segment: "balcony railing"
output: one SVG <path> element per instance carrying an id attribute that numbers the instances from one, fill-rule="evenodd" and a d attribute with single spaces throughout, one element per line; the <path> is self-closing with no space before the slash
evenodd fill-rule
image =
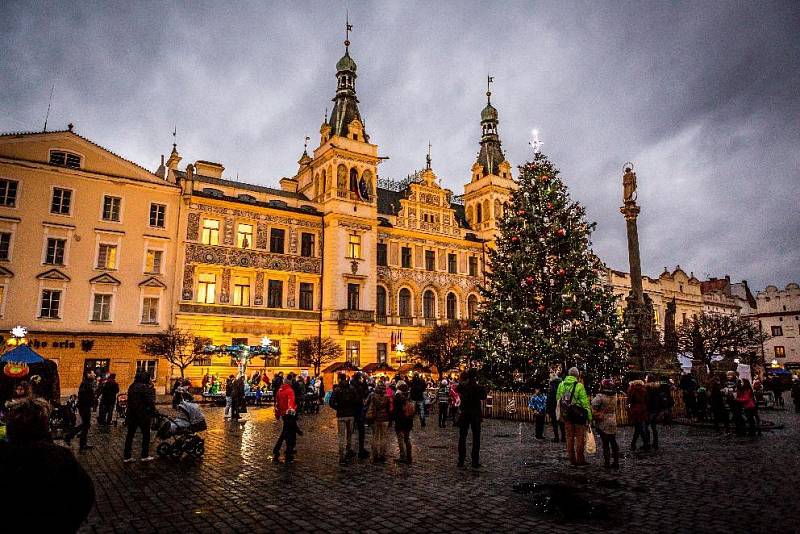
<path id="1" fill-rule="evenodd" d="M 356 322 L 375 323 L 375 312 L 371 310 L 339 310 L 339 322 Z"/>

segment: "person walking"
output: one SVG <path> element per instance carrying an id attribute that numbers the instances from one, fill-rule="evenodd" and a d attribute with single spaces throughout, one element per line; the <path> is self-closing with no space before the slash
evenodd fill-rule
<path id="1" fill-rule="evenodd" d="M 453 426 L 457 426 L 457 419 L 461 403 L 461 400 L 457 390 L 458 383 L 456 379 L 451 379 L 449 387 L 449 408 L 450 416 L 452 420 Z"/>
<path id="2" fill-rule="evenodd" d="M 355 455 L 352 450 L 352 436 L 354 424 L 354 415 L 356 408 L 356 396 L 345 374 L 341 372 L 338 376 L 338 383 L 334 387 L 329 400 L 329 406 L 336 411 L 338 433 L 339 451 L 339 462 L 344 465 Z"/>
<path id="3" fill-rule="evenodd" d="M 296 414 L 297 419 L 303 412 L 303 401 L 305 393 L 305 383 L 302 376 L 293 374 L 292 372 L 293 378 L 290 379 L 287 375 L 287 379 L 293 389 L 295 395 L 296 407 L 297 405 Z"/>
<path id="4" fill-rule="evenodd" d="M 280 453 L 284 442 L 286 443 L 285 460 L 288 464 L 292 462 L 295 454 L 296 438 L 298 431 L 296 412 L 297 408 L 297 400 L 291 383 L 294 375 L 291 372 L 287 377 L 287 381 L 281 381 L 281 385 L 275 397 L 275 412 L 276 420 L 282 420 L 283 426 L 278 439 L 273 449 L 273 456 L 272 460 L 275 464 L 280 462 Z"/>
<path id="5" fill-rule="evenodd" d="M 800 377 L 795 375 L 792 380 L 791 393 L 796 412 L 800 413 Z"/>
<path id="6" fill-rule="evenodd" d="M 231 420 L 240 421 L 241 414 L 247 411 L 246 407 L 245 386 L 244 384 L 245 380 L 244 375 L 240 375 L 232 382 L 231 405 Z"/>
<path id="7" fill-rule="evenodd" d="M 736 400 L 740 405 L 746 419 L 748 428 L 747 435 L 752 437 L 756 435 L 760 436 L 761 432 L 760 425 L 756 427 L 757 413 L 757 407 L 752 388 L 748 379 L 742 379 L 739 383 Z"/>
<path id="8" fill-rule="evenodd" d="M 616 439 L 617 426 L 616 409 L 616 393 L 613 380 L 609 379 L 601 380 L 600 391 L 592 400 L 591 405 L 594 424 L 593 425 L 598 431 L 602 443 L 604 462 L 604 466 L 607 468 L 619 469 L 619 451 Z"/>
<path id="9" fill-rule="evenodd" d="M 471 457 L 472 469 L 480 468 L 480 442 L 482 415 L 482 409 L 481 402 L 485 400 L 487 396 L 486 389 L 477 382 L 477 369 L 471 368 L 464 375 L 457 388 L 461 401 L 459 420 L 458 466 L 463 467 L 465 462 L 467 433 L 472 430 L 472 444 Z"/>
<path id="10" fill-rule="evenodd" d="M 111 373 L 100 389 L 98 416 L 98 424 L 102 426 L 110 426 L 116 401 L 119 390 L 119 385 L 116 381 L 116 373 Z"/>
<path id="11" fill-rule="evenodd" d="M 414 403 L 416 411 L 419 413 L 421 427 L 426 427 L 425 394 L 427 387 L 425 382 L 420 375 L 415 373 L 411 381 L 410 388 L 410 400 Z"/>
<path id="12" fill-rule="evenodd" d="M 730 421 L 725 401 L 725 395 L 722 389 L 720 381 L 718 377 L 713 377 L 710 382 L 709 387 L 709 399 L 713 422 L 715 430 L 720 431 L 720 423 L 722 423 L 727 434 L 730 430 Z"/>
<path id="13" fill-rule="evenodd" d="M 657 425 L 666 412 L 666 402 L 663 396 L 664 391 L 657 377 L 649 375 L 646 378 L 645 390 L 646 388 L 647 418 L 645 432 L 649 439 L 650 445 L 654 450 L 658 450 L 659 444 L 659 437 Z"/>
<path id="14" fill-rule="evenodd" d="M 381 380 L 376 385 L 374 390 L 369 396 L 367 401 L 366 420 L 372 427 L 372 433 L 373 433 L 371 446 L 372 458 L 373 463 L 380 463 L 385 462 L 386 458 L 387 436 L 388 425 L 391 417 L 391 402 L 386 393 L 387 389 L 385 383 Z"/>
<path id="15" fill-rule="evenodd" d="M 436 394 L 438 409 L 438 424 L 440 428 L 445 428 L 448 414 L 450 395 L 448 383 L 447 379 L 442 379 Z"/>
<path id="16" fill-rule="evenodd" d="M 561 382 L 558 372 L 558 368 L 551 369 L 548 387 L 546 409 L 547 416 L 550 420 L 554 436 L 552 441 L 556 443 L 559 442 L 559 429 L 560 431 L 560 442 L 566 442 L 566 435 L 564 423 L 556 414 L 558 388 Z"/>
<path id="17" fill-rule="evenodd" d="M 687 419 L 691 420 L 697 417 L 697 395 L 698 385 L 697 381 L 691 372 L 684 373 L 680 380 L 679 385 L 682 392 Z"/>
<path id="18" fill-rule="evenodd" d="M 235 376 L 231 374 L 227 379 L 225 385 L 225 402 L 224 419 L 230 419 L 232 415 L 233 407 L 233 393 Z"/>
<path id="19" fill-rule="evenodd" d="M 634 380 L 630 382 L 627 394 L 628 400 L 629 421 L 634 425 L 634 432 L 630 447 L 632 451 L 636 451 L 638 438 L 642 438 L 643 448 L 646 452 L 650 447 L 649 437 L 646 425 L 648 420 L 647 391 L 643 381 L 639 380 Z"/>
<path id="20" fill-rule="evenodd" d="M 544 440 L 544 434 L 545 416 L 547 404 L 547 396 L 542 391 L 541 387 L 535 386 L 534 389 L 534 393 L 530 399 L 527 407 L 533 412 L 535 425 L 535 439 L 540 440 Z"/>
<path id="21" fill-rule="evenodd" d="M 79 436 L 79 451 L 92 450 L 93 446 L 88 444 L 88 434 L 91 424 L 91 415 L 93 407 L 95 403 L 95 393 L 94 388 L 95 378 L 95 374 L 93 370 L 87 370 L 84 374 L 84 378 L 79 387 L 77 399 L 77 407 L 78 413 L 81 419 L 81 424 L 77 426 L 65 434 L 64 439 L 65 443 L 69 446 L 73 438 L 77 435 Z"/>
<path id="22" fill-rule="evenodd" d="M 398 444 L 399 454 L 399 458 L 395 460 L 398 463 L 412 464 L 413 460 L 412 447 L 410 439 L 410 434 L 413 428 L 413 424 L 415 412 L 415 403 L 409 399 L 409 386 L 405 381 L 399 380 L 396 385 L 397 390 L 393 398 L 392 420 L 394 424 Z"/>
<path id="23" fill-rule="evenodd" d="M 128 405 L 126 417 L 127 430 L 123 455 L 123 462 L 128 463 L 132 462 L 132 445 L 137 428 L 142 432 L 141 462 L 153 461 L 153 457 L 149 454 L 151 418 L 155 412 L 155 390 L 150 380 L 149 374 L 144 371 L 138 371 L 133 382 L 129 387 L 127 392 L 128 398 Z"/>
<path id="24" fill-rule="evenodd" d="M 366 417 L 365 409 L 367 399 L 370 393 L 369 388 L 364 378 L 363 372 L 356 372 L 351 380 L 351 386 L 355 397 L 354 416 L 354 423 L 358 436 L 358 459 L 364 459 L 369 458 L 369 452 L 365 449 Z"/>
<path id="25" fill-rule="evenodd" d="M 573 367 L 568 370 L 568 375 L 560 384 L 557 391 L 557 401 L 559 405 L 560 415 L 564 422 L 566 434 L 566 446 L 568 458 L 571 465 L 578 466 L 586 465 L 585 456 L 585 442 L 587 430 L 592 418 L 591 406 L 584 386 L 579 380 L 580 373 L 577 367 Z"/>

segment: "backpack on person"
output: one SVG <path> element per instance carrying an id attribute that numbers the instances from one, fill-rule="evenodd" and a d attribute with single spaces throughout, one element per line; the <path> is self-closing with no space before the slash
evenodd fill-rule
<path id="1" fill-rule="evenodd" d="M 413 418 L 415 414 L 415 405 L 412 401 L 406 400 L 404 405 L 403 408 L 403 414 L 405 418 Z"/>
<path id="2" fill-rule="evenodd" d="M 575 391 L 579 382 L 576 381 L 571 390 L 568 397 L 566 393 L 560 400 L 559 406 L 562 416 L 566 421 L 576 425 L 585 425 L 588 420 L 588 414 L 586 409 L 578 405 L 573 402 Z"/>

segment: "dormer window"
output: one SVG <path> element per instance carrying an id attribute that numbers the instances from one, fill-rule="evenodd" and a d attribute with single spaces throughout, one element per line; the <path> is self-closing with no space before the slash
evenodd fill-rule
<path id="1" fill-rule="evenodd" d="M 204 193 L 211 196 L 220 197 L 224 196 L 224 193 L 220 190 L 212 188 L 203 188 L 202 191 Z"/>
<path id="2" fill-rule="evenodd" d="M 54 150 L 50 150 L 49 163 L 53 165 L 57 165 L 72 168 L 81 168 L 81 157 L 76 154 L 64 151 Z"/>

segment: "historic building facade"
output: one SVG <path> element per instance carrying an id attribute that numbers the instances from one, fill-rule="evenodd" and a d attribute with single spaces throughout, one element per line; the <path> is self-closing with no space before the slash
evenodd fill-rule
<path id="1" fill-rule="evenodd" d="M 67 131 L 0 135 L 0 326 L 6 339 L 11 328 L 19 324 L 28 328 L 27 340 L 34 349 L 58 362 L 65 394 L 75 391 L 85 368 L 116 372 L 123 383 L 130 381 L 138 367 L 151 371 L 160 385 L 165 384 L 170 370 L 162 363 L 142 355 L 139 348 L 142 338 L 165 327 L 172 319 L 175 252 L 179 214 L 179 189 L 175 182 L 163 179 L 74 133 L 71 126 Z"/>
<path id="2" fill-rule="evenodd" d="M 766 287 L 763 292 L 758 292 L 756 296 L 757 306 L 756 318 L 762 331 L 769 336 L 764 345 L 764 358 L 767 363 L 774 361 L 779 365 L 789 368 L 800 369 L 800 286 L 796 283 L 790 283 L 782 291 L 771 285 Z"/>

